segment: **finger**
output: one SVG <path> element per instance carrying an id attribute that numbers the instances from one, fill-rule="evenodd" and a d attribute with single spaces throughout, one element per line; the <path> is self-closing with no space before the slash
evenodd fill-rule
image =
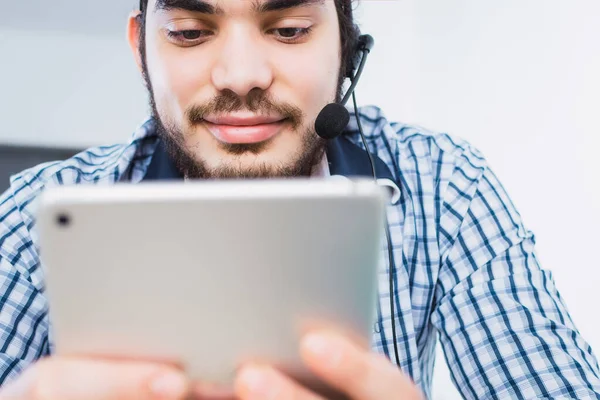
<path id="1" fill-rule="evenodd" d="M 250 365 L 242 368 L 237 377 L 234 385 L 236 394 L 240 400 L 323 400 L 322 398 L 302 387 L 291 379 L 285 376 L 281 373 L 270 367 L 254 365 Z"/>
<path id="2" fill-rule="evenodd" d="M 408 400 L 421 399 L 419 391 L 410 380 L 403 375 L 401 371 L 382 356 L 374 354 L 362 349 L 343 337 L 332 333 L 313 333 L 306 336 L 301 342 L 301 355 L 308 367 L 318 376 L 326 382 L 354 399 L 361 400 L 398 399 Z"/>
<path id="3" fill-rule="evenodd" d="M 128 362 L 116 362 L 66 358 L 43 360 L 34 365 L 21 376 L 0 391 L 0 400 L 79 400 L 148 399 L 167 400 L 184 399 L 188 391 L 188 382 L 180 370 L 159 364 Z"/>
<path id="4" fill-rule="evenodd" d="M 192 387 L 191 393 L 191 397 L 196 400 L 235 400 L 235 394 L 232 388 L 221 385 L 214 384 L 210 383 L 202 382 L 200 383 L 195 383 Z"/>

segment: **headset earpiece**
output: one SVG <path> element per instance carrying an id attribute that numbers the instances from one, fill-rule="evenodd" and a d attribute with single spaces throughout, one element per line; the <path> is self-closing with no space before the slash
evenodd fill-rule
<path id="1" fill-rule="evenodd" d="M 354 78 L 359 67 L 362 59 L 365 52 L 370 52 L 374 45 L 374 41 L 372 36 L 368 35 L 362 35 L 358 34 L 356 41 L 355 50 L 353 55 L 349 61 L 346 77 L 352 79 Z"/>

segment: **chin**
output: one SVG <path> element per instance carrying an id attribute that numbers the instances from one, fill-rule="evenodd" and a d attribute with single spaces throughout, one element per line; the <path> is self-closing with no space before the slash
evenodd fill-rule
<path id="1" fill-rule="evenodd" d="M 195 178 L 214 178 L 218 179 L 239 178 L 261 178 L 306 177 L 310 176 L 313 166 L 322 159 L 324 144 L 320 139 L 314 140 L 309 137 L 296 134 L 285 134 L 274 137 L 268 141 L 248 144 L 229 144 L 218 141 L 213 138 L 207 143 L 189 147 L 186 152 L 190 157 L 187 162 L 180 163 L 189 176 Z"/>
<path id="2" fill-rule="evenodd" d="M 312 163 L 303 157 L 303 154 L 296 151 L 292 151 L 284 149 L 271 148 L 253 155 L 251 152 L 239 154 L 221 153 L 221 157 L 217 160 L 202 160 L 205 166 L 205 173 L 207 177 L 221 179 L 244 178 L 281 178 L 290 177 L 309 176 L 312 169 Z"/>
<path id="3" fill-rule="evenodd" d="M 274 147 L 269 147 L 259 151 L 251 150 L 240 152 L 220 152 L 221 158 L 214 164 L 212 169 L 231 168 L 242 170 L 264 169 L 275 170 L 295 163 L 298 158 L 296 152 Z"/>

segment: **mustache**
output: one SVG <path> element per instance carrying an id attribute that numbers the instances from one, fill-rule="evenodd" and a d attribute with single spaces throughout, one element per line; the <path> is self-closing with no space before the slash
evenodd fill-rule
<path id="1" fill-rule="evenodd" d="M 193 126 L 201 123 L 207 115 L 211 115 L 229 113 L 239 111 L 249 111 L 261 115 L 277 114 L 288 120 L 295 129 L 301 126 L 304 115 L 301 109 L 291 104 L 276 101 L 265 91 L 253 89 L 244 99 L 233 92 L 229 90 L 224 91 L 206 103 L 201 105 L 194 105 L 188 108 L 185 113 L 188 122 Z"/>

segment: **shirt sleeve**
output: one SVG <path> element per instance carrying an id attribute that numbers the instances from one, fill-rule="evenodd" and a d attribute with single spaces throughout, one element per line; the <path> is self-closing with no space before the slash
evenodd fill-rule
<path id="1" fill-rule="evenodd" d="M 501 184 L 482 158 L 473 150 L 462 155 L 444 192 L 439 221 L 440 246 L 442 257 L 432 322 L 440 333 L 440 340 L 455 384 L 466 399 L 600 399 L 600 375 L 598 363 L 589 345 L 578 332 L 554 283 L 551 272 L 542 269 L 536 256 L 534 235 L 524 227 L 520 216 Z"/>
<path id="2" fill-rule="evenodd" d="M 39 268 L 39 262 L 36 257 L 32 257 L 33 247 L 28 228 L 21 217 L 20 210 L 11 194 L 8 192 L 0 197 L 0 385 L 5 383 L 15 378 L 28 366 L 41 357 L 46 355 L 50 352 L 47 302 L 40 289 L 32 282 L 31 273 Z"/>

